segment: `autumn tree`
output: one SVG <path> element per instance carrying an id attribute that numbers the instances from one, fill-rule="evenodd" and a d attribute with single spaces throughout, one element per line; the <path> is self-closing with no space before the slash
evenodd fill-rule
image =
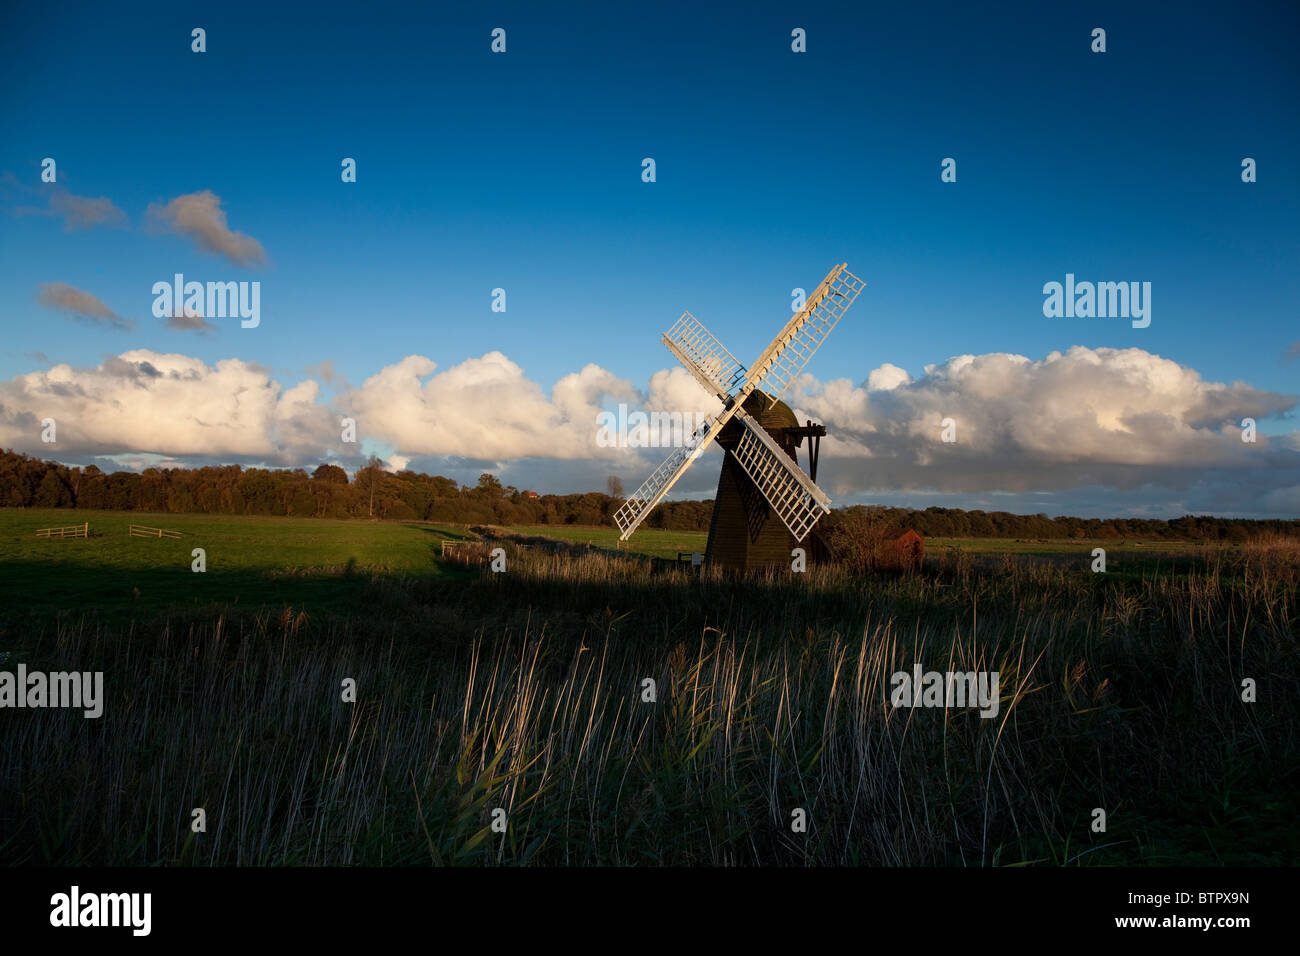
<path id="1" fill-rule="evenodd" d="M 354 482 L 362 494 L 368 501 L 368 511 L 369 517 L 374 518 L 374 506 L 375 494 L 382 482 L 386 474 L 383 467 L 383 461 L 376 456 L 372 455 L 365 466 L 358 471 Z"/>
<path id="2" fill-rule="evenodd" d="M 323 463 L 314 470 L 311 476 L 312 480 L 346 485 L 348 480 L 346 471 L 338 465 Z"/>
<path id="3" fill-rule="evenodd" d="M 66 507 L 71 505 L 73 500 L 71 491 L 67 484 L 63 481 L 54 469 L 46 471 L 37 488 L 33 503 L 37 507 L 47 508 Z"/>

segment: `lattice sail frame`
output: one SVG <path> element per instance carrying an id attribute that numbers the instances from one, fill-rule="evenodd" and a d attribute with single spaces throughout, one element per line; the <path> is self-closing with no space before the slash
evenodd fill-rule
<path id="1" fill-rule="evenodd" d="M 747 385 L 750 389 L 761 386 L 773 404 L 780 400 L 864 287 L 865 282 L 846 270 L 846 264 L 842 264 L 831 271 L 805 303 L 804 307 L 786 325 L 751 368 Z"/>
<path id="2" fill-rule="evenodd" d="M 615 512 L 615 519 L 622 532 L 619 540 L 626 540 L 649 512 L 662 498 L 689 466 L 712 442 L 732 415 L 725 409 L 723 414 L 706 422 L 693 433 L 690 440 L 675 450 L 651 475 Z"/>
<path id="3" fill-rule="evenodd" d="M 668 332 L 661 335 L 661 339 L 670 350 L 706 389 L 726 401 L 734 389 L 745 379 L 747 371 L 715 337 L 689 312 L 685 312 Z"/>
<path id="4" fill-rule="evenodd" d="M 739 408 L 735 416 L 745 428 L 732 454 L 795 538 L 801 542 L 818 520 L 830 510 L 830 499 L 803 472 L 791 458 L 754 418 Z"/>
<path id="5" fill-rule="evenodd" d="M 748 371 L 690 312 L 685 312 L 668 332 L 660 336 L 664 344 L 701 385 L 725 403 L 722 412 L 696 430 L 687 443 L 673 452 L 614 514 L 625 541 L 697 457 L 712 443 L 730 419 L 736 416 L 745 428 L 733 455 L 798 542 L 802 540 L 821 517 L 830 511 L 830 499 L 812 482 L 757 421 L 742 410 L 745 399 L 761 384 L 773 404 L 780 400 L 866 284 L 841 264 L 834 267 Z"/>

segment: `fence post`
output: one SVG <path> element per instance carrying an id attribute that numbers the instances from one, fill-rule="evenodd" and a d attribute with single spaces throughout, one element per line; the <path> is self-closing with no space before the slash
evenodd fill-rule
<path id="1" fill-rule="evenodd" d="M 86 537 L 88 540 L 88 521 L 83 524 L 83 537 Z"/>

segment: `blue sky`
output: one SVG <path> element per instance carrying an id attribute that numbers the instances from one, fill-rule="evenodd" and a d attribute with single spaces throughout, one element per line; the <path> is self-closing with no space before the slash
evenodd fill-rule
<path id="1" fill-rule="evenodd" d="M 885 362 L 918 379 L 955 356 L 1010 352 L 1039 362 L 1055 350 L 1139 348 L 1215 382 L 1295 397 L 1300 365 L 1287 351 L 1300 337 L 1297 10 L 1274 4 L 1156 5 L 1112 4 L 932 5 L 882 11 L 849 4 L 748 4 L 725 13 L 687 4 L 646 7 L 424 4 L 405 12 L 326 5 L 283 11 L 262 3 L 202 5 L 27 5 L 6 12 L 0 38 L 0 243 L 0 381 L 62 363 L 87 369 L 129 349 L 258 363 L 289 387 L 325 360 L 352 386 L 415 353 L 445 368 L 500 350 L 544 391 L 591 362 L 644 390 L 654 372 L 675 365 L 657 337 L 687 308 L 748 363 L 789 316 L 792 287 L 812 289 L 831 266 L 844 260 L 869 286 L 807 371 L 860 385 Z M 254 330 L 223 319 L 208 336 L 166 328 L 151 314 L 152 284 L 178 272 L 198 281 L 260 280 L 262 323 Z M 230 227 L 262 244 L 266 264 L 242 267 L 150 222 L 146 207 L 205 190 L 217 195 Z M 1152 283 L 1152 321 L 1044 318 L 1042 285 L 1068 273 L 1087 279 Z M 47 211 L 40 161 L 56 158 L 59 187 L 78 197 L 108 197 L 126 223 L 72 231 Z M 67 282 L 137 324 L 130 332 L 72 319 L 37 302 L 41 284 Z M 1055 509 L 1125 511 L 1104 481 L 1096 493 L 1055 488 Z M 1284 442 L 1295 434 L 1294 403 L 1270 403 L 1260 433 Z M 1131 509 L 1199 506 L 1174 494 L 1134 497 Z M 507 53 L 489 52 L 492 28 L 507 29 Z M 340 182 L 341 158 L 357 159 L 357 183 Z M 207 30 L 207 53 L 191 53 L 190 29 Z M 1258 182 L 1241 182 L 1242 157 L 1258 161 Z M 942 158 L 957 160 L 957 183 L 940 182 Z M 791 52 L 792 28 L 807 30 L 807 53 Z M 1092 28 L 1107 30 L 1105 54 L 1090 52 Z M 657 182 L 641 182 L 642 158 L 655 158 Z M 489 310 L 495 287 L 507 290 L 507 312 Z M 972 488 L 950 489 L 954 503 L 970 506 Z M 190 459 L 144 440 L 137 450 Z M 905 500 L 886 487 L 871 499 Z M 374 446 L 402 451 L 390 436 Z"/>

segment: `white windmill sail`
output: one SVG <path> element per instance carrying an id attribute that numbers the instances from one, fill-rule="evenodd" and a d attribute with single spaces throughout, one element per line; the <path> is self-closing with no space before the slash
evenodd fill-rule
<path id="1" fill-rule="evenodd" d="M 713 393 L 725 403 L 730 402 L 730 391 L 745 374 L 745 369 L 692 314 L 685 312 L 668 332 L 661 336 L 663 342 L 706 391 Z M 712 442 L 739 405 L 724 408 L 720 416 L 709 421 L 692 435 L 689 442 L 669 456 L 614 514 L 621 532 L 620 540 L 626 540 L 648 513 L 667 493 L 693 460 Z"/>
<path id="2" fill-rule="evenodd" d="M 740 406 L 736 405 L 724 410 L 718 417 L 707 422 L 693 433 L 689 442 L 676 449 L 624 503 L 615 513 L 615 519 L 621 531 L 620 540 L 627 540 L 649 511 L 653 509 L 694 460 L 708 447 Z"/>
<path id="3" fill-rule="evenodd" d="M 863 281 L 848 271 L 844 263 L 832 270 L 808 299 L 803 308 L 786 325 L 751 368 L 745 390 L 761 387 L 773 404 L 781 399 L 795 377 L 801 373 L 817 350 L 865 285 Z"/>
<path id="4" fill-rule="evenodd" d="M 744 428 L 733 454 L 746 473 L 762 493 L 770 506 L 798 541 L 802 541 L 819 519 L 830 510 L 830 499 L 811 481 L 791 458 L 755 419 L 740 409 L 735 416 Z"/>
<path id="5" fill-rule="evenodd" d="M 660 337 L 667 347 L 706 389 L 726 401 L 737 384 L 744 379 L 746 370 L 716 338 L 689 312 L 684 312 L 671 329 Z"/>

